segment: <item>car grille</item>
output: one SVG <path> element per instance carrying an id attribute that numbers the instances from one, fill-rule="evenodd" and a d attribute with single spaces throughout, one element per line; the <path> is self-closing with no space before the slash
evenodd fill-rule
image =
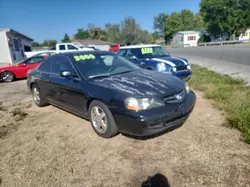
<path id="1" fill-rule="evenodd" d="M 183 65 L 179 66 L 176 66 L 177 71 L 180 71 L 187 70 L 187 65 Z"/>
<path id="2" fill-rule="evenodd" d="M 168 103 L 178 103 L 183 101 L 185 97 L 186 93 L 185 90 L 182 90 L 182 91 L 174 95 L 166 97 L 163 98 L 164 101 Z"/>

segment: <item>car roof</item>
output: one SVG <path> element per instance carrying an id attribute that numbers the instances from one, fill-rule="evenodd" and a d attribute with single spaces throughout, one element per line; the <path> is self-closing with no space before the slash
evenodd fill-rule
<path id="1" fill-rule="evenodd" d="M 137 48 L 151 47 L 158 47 L 162 45 L 152 44 L 147 44 L 145 45 L 134 45 L 124 46 L 120 47 L 120 49 L 124 49 Z"/>
<path id="2" fill-rule="evenodd" d="M 76 51 L 61 53 L 55 55 L 62 55 L 70 57 L 77 55 L 92 54 L 114 54 L 113 52 L 101 50 L 97 50 L 99 51 Z M 53 56 L 55 56 L 54 54 Z"/>

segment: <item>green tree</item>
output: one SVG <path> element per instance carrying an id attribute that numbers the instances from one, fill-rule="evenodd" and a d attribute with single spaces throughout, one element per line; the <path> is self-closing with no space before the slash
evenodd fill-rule
<path id="1" fill-rule="evenodd" d="M 233 35 L 237 36 L 244 31 L 245 31 L 246 28 L 250 27 L 250 4 L 249 0 L 202 0 L 200 4 L 200 11 L 202 15 L 204 18 L 204 20 L 207 24 L 207 29 L 209 33 L 216 37 L 224 36 L 228 39 Z"/>
<path id="2" fill-rule="evenodd" d="M 107 35 L 106 31 L 99 27 L 97 27 L 92 24 L 88 24 L 88 26 L 89 38 L 98 40 L 102 40 L 106 41 L 107 39 Z"/>
<path id="3" fill-rule="evenodd" d="M 32 47 L 40 47 L 40 44 L 37 42 L 32 42 Z"/>
<path id="4" fill-rule="evenodd" d="M 66 32 L 64 36 L 64 38 L 60 41 L 63 43 L 69 43 L 71 41 L 70 38 Z"/>
<path id="5" fill-rule="evenodd" d="M 74 39 L 85 39 L 89 38 L 89 34 L 88 30 L 80 29 L 78 29 L 76 34 L 74 35 Z"/>
<path id="6" fill-rule="evenodd" d="M 44 40 L 44 43 L 43 41 L 42 46 L 47 47 L 52 47 L 56 45 L 57 43 L 57 41 L 55 40 Z"/>
<path id="7" fill-rule="evenodd" d="M 181 14 L 177 12 L 173 12 L 166 20 L 165 39 L 168 44 L 169 43 L 173 36 L 173 35 L 179 31 L 183 30 L 185 27 L 183 23 Z"/>
<path id="8" fill-rule="evenodd" d="M 114 43 L 120 43 L 122 42 L 121 39 L 120 24 L 115 24 L 107 23 L 106 25 L 105 23 L 105 28 L 107 35 L 107 41 Z"/>
<path id="9" fill-rule="evenodd" d="M 121 24 L 121 38 L 124 43 L 129 45 L 132 44 L 137 44 L 142 42 L 141 39 L 141 30 L 140 25 L 136 23 L 135 19 L 132 17 L 125 17 Z"/>
<path id="10" fill-rule="evenodd" d="M 153 22 L 154 28 L 158 34 L 158 36 L 166 37 L 165 36 L 166 20 L 167 19 L 169 15 L 164 13 L 162 13 L 158 14 L 158 15 L 154 17 L 154 24 Z"/>

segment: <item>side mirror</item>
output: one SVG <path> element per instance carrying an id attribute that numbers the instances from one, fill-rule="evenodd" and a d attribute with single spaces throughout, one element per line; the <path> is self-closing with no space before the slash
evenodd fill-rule
<path id="1" fill-rule="evenodd" d="M 72 75 L 71 71 L 61 71 L 60 74 L 60 76 L 64 77 L 68 77 L 72 76 Z"/>
<path id="2" fill-rule="evenodd" d="M 135 56 L 131 56 L 130 58 L 129 56 L 129 60 L 136 61 L 139 59 Z"/>

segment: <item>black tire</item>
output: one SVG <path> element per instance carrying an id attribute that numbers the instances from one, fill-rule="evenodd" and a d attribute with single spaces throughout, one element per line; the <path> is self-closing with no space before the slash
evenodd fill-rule
<path id="1" fill-rule="evenodd" d="M 36 105 L 40 107 L 44 107 L 48 105 L 49 103 L 41 96 L 39 87 L 35 84 L 33 84 L 31 90 L 33 99 Z M 35 96 L 35 90 L 39 92 L 40 98 L 40 100 L 39 101 L 35 99 L 34 94 Z"/>
<path id="2" fill-rule="evenodd" d="M 89 107 L 88 112 L 88 116 L 91 123 L 92 127 L 98 136 L 105 138 L 110 138 L 118 134 L 118 129 L 115 122 L 112 114 L 108 108 L 105 104 L 97 100 L 93 100 L 95 101 L 92 101 Z M 98 107 L 105 113 L 107 121 L 107 127 L 106 131 L 101 133 L 94 127 L 93 122 L 91 115 L 91 112 L 94 107 Z"/>
<path id="3" fill-rule="evenodd" d="M 2 72 L 0 75 L 0 79 L 5 82 L 11 82 L 15 80 L 15 76 L 12 72 L 6 71 L 7 72 Z M 7 78 L 3 78 L 6 76 L 9 76 Z"/>

